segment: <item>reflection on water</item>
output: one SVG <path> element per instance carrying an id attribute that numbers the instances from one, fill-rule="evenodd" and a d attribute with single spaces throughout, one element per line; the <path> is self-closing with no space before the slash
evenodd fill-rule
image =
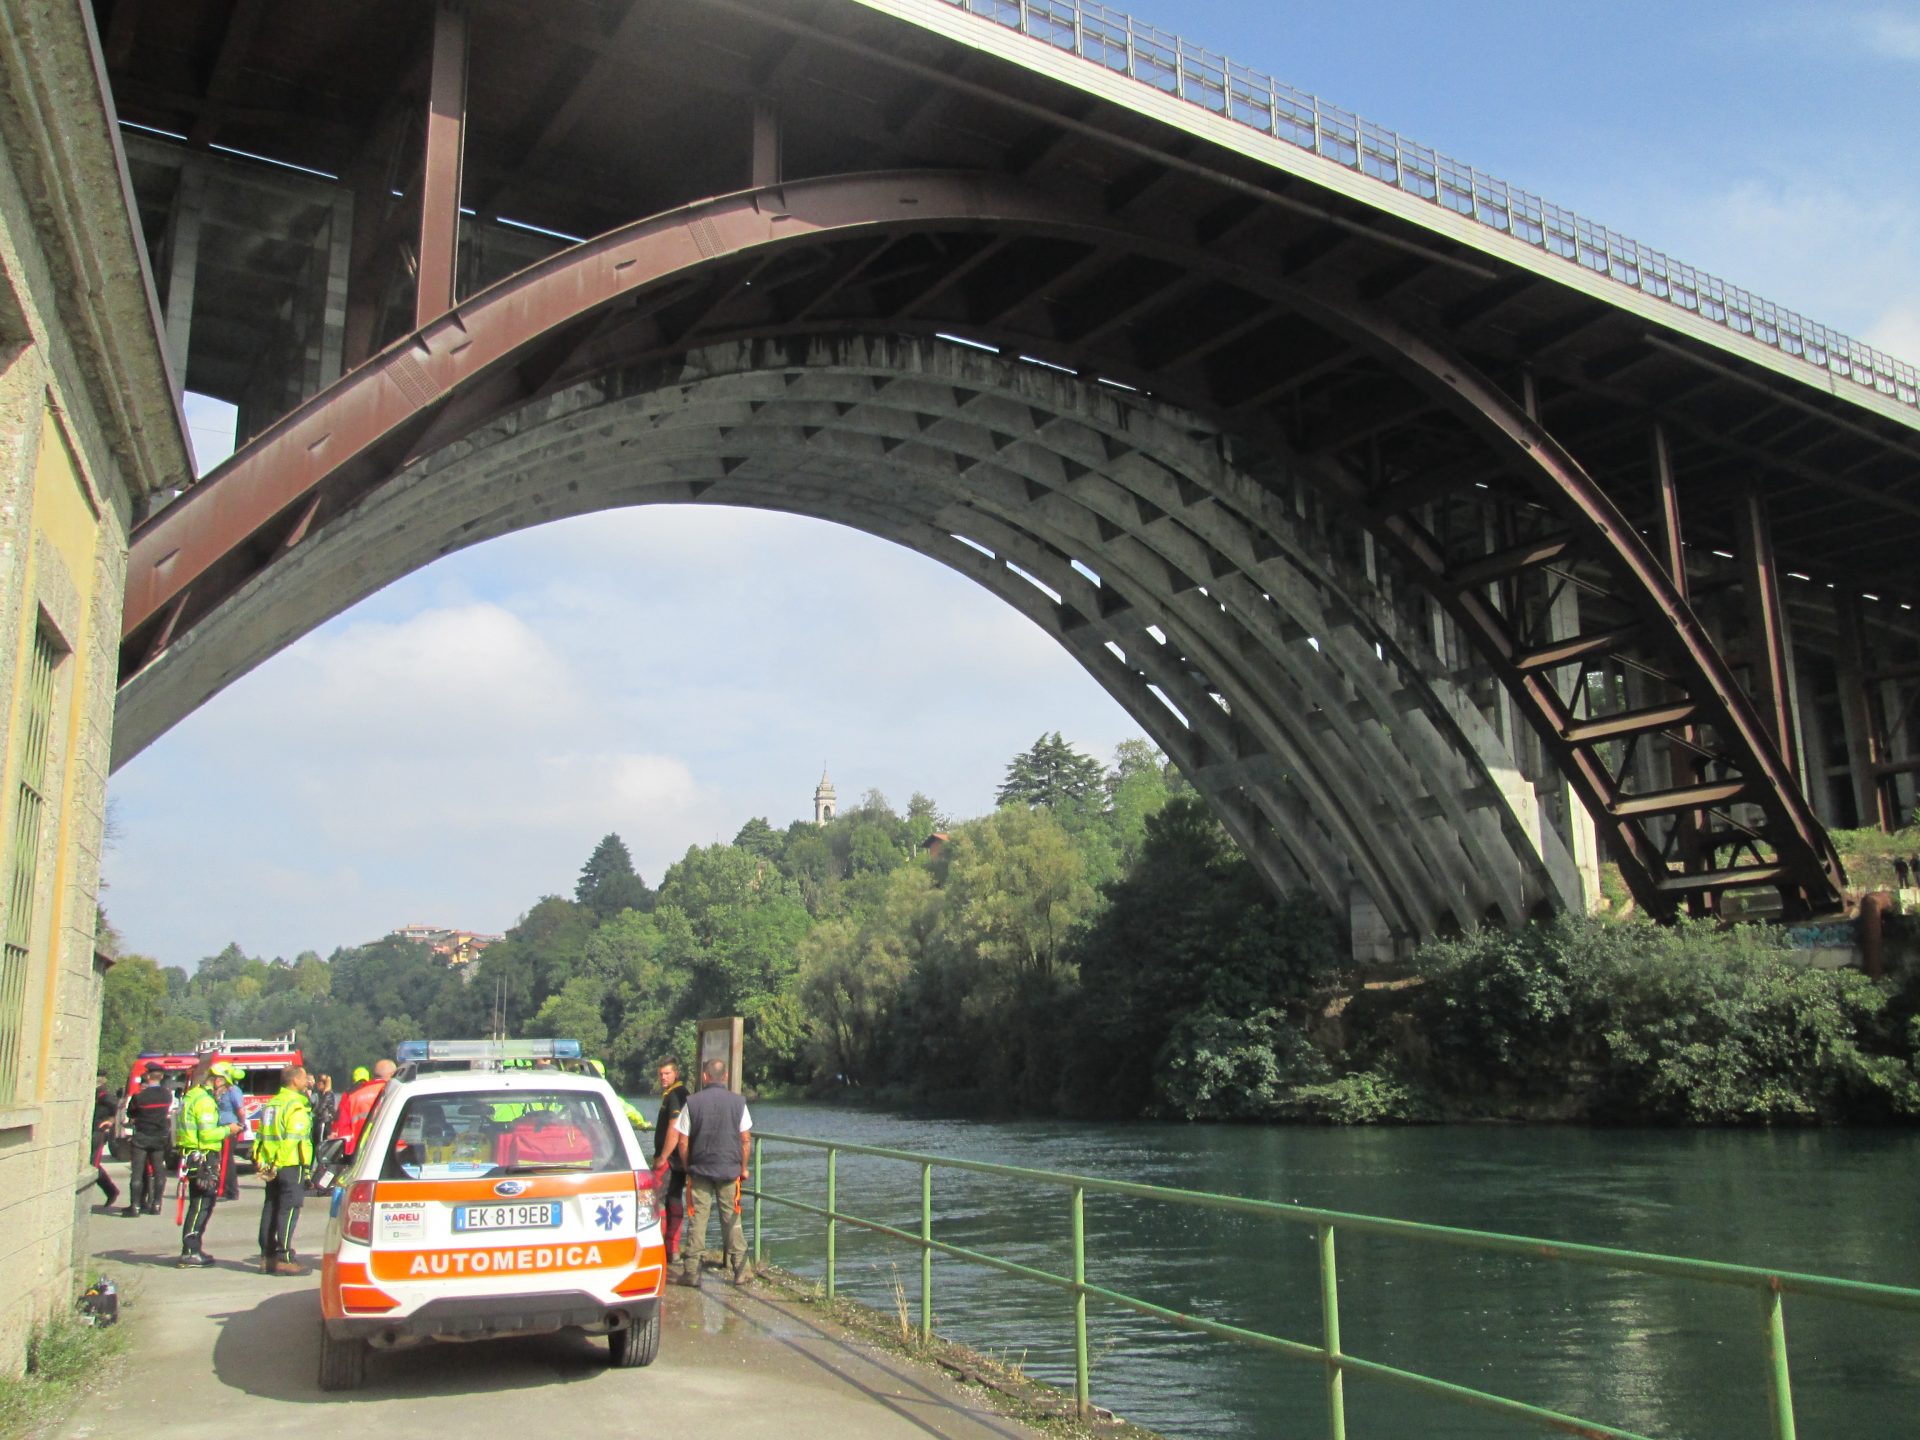
<path id="1" fill-rule="evenodd" d="M 1899 1132 L 1616 1131 L 1488 1126 L 1361 1130 L 951 1121 L 825 1108 L 755 1104 L 760 1129 L 1446 1224 L 1920 1286 L 1920 1136 Z M 1658 1437 L 1750 1437 L 1768 1434 L 1759 1299 L 1740 1290 L 1344 1234 L 1339 1241 L 1343 1346 L 1348 1352 Z M 1086 1200 L 1089 1281 L 1190 1313 L 1317 1343 L 1321 1313 L 1310 1230 L 1248 1218 L 1091 1193 Z M 1324 1436 L 1324 1380 L 1316 1368 L 1094 1304 L 1089 1308 L 1094 1398 L 1123 1416 L 1176 1437 Z M 1787 1323 L 1801 1436 L 1885 1440 L 1920 1434 L 1920 1317 L 1788 1297 Z M 1055 1384 L 1072 1385 L 1071 1302 L 1065 1294 L 936 1256 L 933 1301 L 940 1330 Z M 935 1238 L 1059 1273 L 1070 1273 L 1068 1192 L 962 1172 L 935 1171 Z M 1421 1436 L 1444 1440 L 1539 1435 L 1539 1429 L 1449 1407 L 1356 1377 L 1347 1382 L 1348 1433 L 1356 1440 Z M 838 1244 L 841 1287 L 856 1299 L 892 1311 L 898 1282 L 918 1317 L 918 1254 L 883 1238 L 842 1226 Z M 909 1165 L 844 1155 L 837 1169 L 840 1209 L 917 1231 L 920 1174 Z M 819 1220 L 766 1206 L 769 1258 L 803 1274 L 822 1274 L 825 1247 Z M 824 1158 L 770 1144 L 764 1180 L 773 1192 L 824 1201 Z"/>

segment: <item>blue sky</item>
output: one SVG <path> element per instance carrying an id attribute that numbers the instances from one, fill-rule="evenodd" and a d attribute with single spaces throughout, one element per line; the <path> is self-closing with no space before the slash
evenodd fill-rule
<path id="1" fill-rule="evenodd" d="M 847 805 L 873 787 L 902 807 L 916 788 L 960 816 L 987 810 L 1008 757 L 1053 729 L 1103 758 L 1135 727 L 1041 632 L 966 581 L 905 551 L 820 523 L 758 513 L 654 508 L 585 518 L 518 535 L 439 562 L 342 616 L 216 698 L 115 777 L 104 903 L 130 948 L 188 966 L 232 940 L 269 957 L 360 942 L 411 920 L 501 930 L 542 893 L 565 893 L 598 836 L 618 830 L 651 882 L 690 845 L 726 838 L 751 814 L 782 825 L 807 813 L 823 763 Z M 1136 0 L 1133 13 L 1907 358 L 1920 359 L 1920 2 L 1538 4 L 1507 0 L 1296 5 L 1272 0 Z M 218 407 L 189 406 L 204 462 L 221 453 Z"/>

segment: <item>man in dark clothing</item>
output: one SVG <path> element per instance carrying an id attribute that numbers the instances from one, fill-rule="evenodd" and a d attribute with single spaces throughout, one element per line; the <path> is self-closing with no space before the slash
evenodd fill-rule
<path id="1" fill-rule="evenodd" d="M 667 1261 L 670 1265 L 678 1253 L 685 1215 L 685 1169 L 678 1161 L 671 1130 L 690 1097 L 690 1090 L 681 1078 L 677 1061 L 670 1057 L 658 1061 L 657 1072 L 661 1093 L 661 1102 L 653 1129 L 653 1165 L 656 1187 L 664 1191 L 664 1237 Z"/>
<path id="2" fill-rule="evenodd" d="M 313 1113 L 313 1135 L 317 1143 L 326 1137 L 336 1114 L 339 1097 L 334 1090 L 331 1074 L 318 1075 L 310 1094 Z"/>
<path id="3" fill-rule="evenodd" d="M 172 1140 L 171 1113 L 174 1102 L 174 1092 L 163 1083 L 165 1072 L 162 1066 L 149 1065 L 143 1073 L 144 1086 L 129 1101 L 128 1114 L 131 1130 L 131 1186 L 126 1215 L 159 1213 L 167 1176 L 167 1156 Z"/>
<path id="4" fill-rule="evenodd" d="M 749 1280 L 744 1229 L 737 1209 L 741 1183 L 748 1169 L 751 1152 L 751 1119 L 743 1097 L 729 1090 L 727 1061 L 714 1057 L 701 1066 L 703 1088 L 688 1101 L 673 1124 L 672 1154 L 678 1154 L 686 1170 L 687 1224 L 675 1283 L 698 1288 L 709 1218 L 717 1214 L 721 1221 L 725 1265 L 736 1286 Z"/>
<path id="5" fill-rule="evenodd" d="M 103 1192 L 103 1204 L 110 1208 L 118 1202 L 119 1190 L 105 1168 L 107 1147 L 110 1140 L 118 1106 L 118 1098 L 105 1073 L 99 1072 L 97 1078 L 93 1117 L 91 1160 L 95 1170 L 95 1182 Z"/>

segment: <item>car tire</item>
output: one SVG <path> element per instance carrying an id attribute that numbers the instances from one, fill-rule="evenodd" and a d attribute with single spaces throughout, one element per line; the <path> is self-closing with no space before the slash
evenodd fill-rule
<path id="1" fill-rule="evenodd" d="M 335 1338 L 322 1326 L 319 1371 L 319 1388 L 324 1391 L 342 1391 L 358 1389 L 364 1384 L 366 1360 L 369 1348 L 367 1341 L 359 1337 Z"/>
<path id="2" fill-rule="evenodd" d="M 615 1368 L 637 1368 L 650 1365 L 658 1355 L 661 1327 L 659 1308 L 656 1304 L 645 1322 L 610 1332 L 608 1336 L 610 1363 Z"/>

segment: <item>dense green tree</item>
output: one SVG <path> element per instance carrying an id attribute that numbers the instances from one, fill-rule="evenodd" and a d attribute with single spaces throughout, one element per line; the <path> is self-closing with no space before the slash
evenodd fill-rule
<path id="1" fill-rule="evenodd" d="M 124 1084 L 136 1056 L 143 1050 L 186 1051 L 205 1033 L 199 1021 L 175 1011 L 170 1002 L 166 978 L 157 963 L 149 957 L 128 953 L 117 960 L 104 979 L 98 1065 L 115 1085 Z"/>
<path id="2" fill-rule="evenodd" d="M 952 822 L 939 808 L 933 799 L 916 790 L 911 796 L 905 818 L 905 823 L 911 843 L 916 847 L 927 839 L 930 834 L 948 829 Z"/>
<path id="3" fill-rule="evenodd" d="M 1055 809 L 1084 806 L 1098 797 L 1105 774 L 1097 761 L 1079 753 L 1056 732 L 1041 736 L 1029 750 L 1015 757 L 1008 765 L 1004 781 L 995 795 L 998 806 L 1017 805 Z"/>
<path id="4" fill-rule="evenodd" d="M 1125 880 L 1109 887 L 1107 909 L 1073 942 L 1073 956 L 1082 986 L 1065 1091 L 1075 1109 L 1134 1116 L 1151 1108 L 1174 1114 L 1223 1113 L 1214 1100 L 1229 1076 L 1267 1073 L 1249 1051 L 1267 1045 L 1274 1076 L 1318 1079 L 1294 1064 L 1313 994 L 1338 963 L 1338 937 L 1330 917 L 1311 899 L 1277 900 L 1197 797 L 1183 795 L 1146 819 L 1140 857 Z M 1211 1048 L 1207 1057 L 1190 1047 L 1203 1038 Z"/>
<path id="5" fill-rule="evenodd" d="M 743 824 L 731 842 L 734 846 L 766 859 L 779 860 L 785 844 L 780 833 L 774 830 L 764 817 L 753 817 Z"/>
<path id="6" fill-rule="evenodd" d="M 1068 939 L 1096 901 L 1080 854 L 1061 825 L 1046 814 L 1009 809 L 964 827 L 952 840 L 947 881 L 949 922 L 957 943 L 1009 969 L 1049 976 L 1059 967 Z"/>
<path id="7" fill-rule="evenodd" d="M 525 1033 L 534 1036 L 577 1039 L 586 1055 L 600 1056 L 606 1047 L 608 1037 L 602 1009 L 606 997 L 603 982 L 590 975 L 577 975 L 567 981 L 559 991 L 547 997 L 525 1027 Z"/>
<path id="8" fill-rule="evenodd" d="M 575 890 L 575 901 L 602 920 L 628 909 L 646 910 L 652 908 L 653 893 L 634 869 L 629 851 L 621 837 L 611 832 L 602 838 L 583 866 Z"/>

